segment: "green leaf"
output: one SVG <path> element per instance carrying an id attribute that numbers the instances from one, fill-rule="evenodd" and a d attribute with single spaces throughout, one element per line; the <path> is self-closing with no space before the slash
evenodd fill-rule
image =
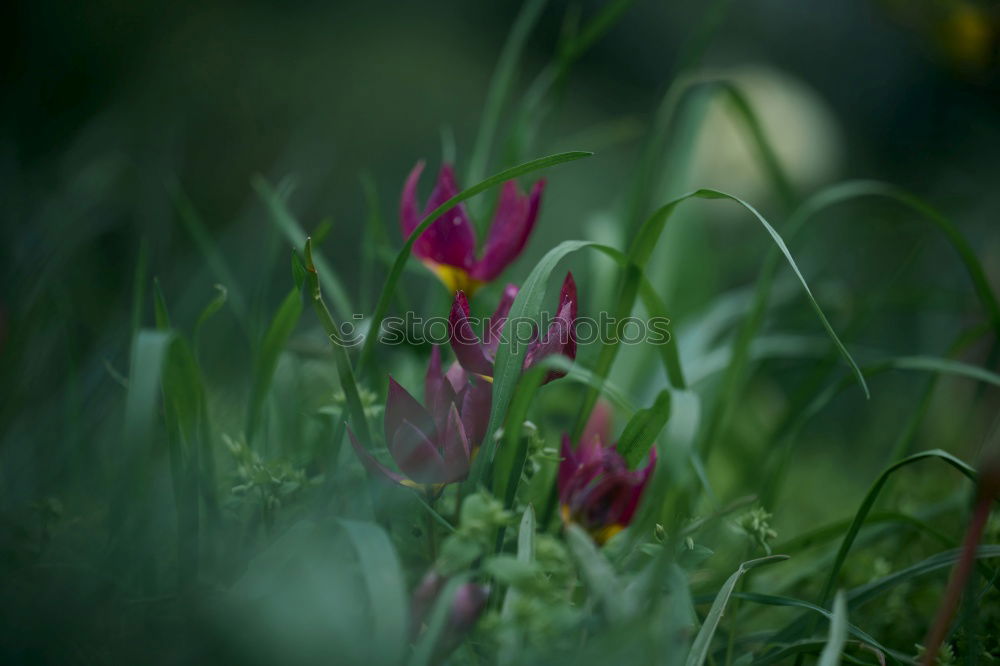
<path id="1" fill-rule="evenodd" d="M 690 649 L 686 662 L 686 666 L 702 666 L 707 657 L 712 639 L 724 613 L 726 607 L 738 581 L 745 573 L 754 567 L 788 559 L 787 555 L 775 555 L 752 560 L 742 563 L 723 585 L 716 597 Z"/>
<path id="2" fill-rule="evenodd" d="M 827 605 L 837 583 L 840 573 L 852 545 L 886 482 L 897 471 L 911 464 L 930 459 L 937 459 L 953 467 L 975 483 L 977 475 L 973 468 L 954 456 L 940 449 L 936 449 L 915 454 L 901 460 L 887 468 L 877 479 L 866 495 L 841 543 L 820 597 L 820 605 Z"/>
<path id="3" fill-rule="evenodd" d="M 302 248 L 306 242 L 307 234 L 288 208 L 284 197 L 278 192 L 260 175 L 255 175 L 251 180 L 252 185 L 269 210 L 271 219 L 275 225 L 284 235 L 293 248 Z M 317 253 L 314 257 L 314 262 L 319 271 L 323 288 L 329 293 L 335 310 L 341 318 L 349 319 L 355 312 L 347 292 L 330 265 Z"/>
<path id="4" fill-rule="evenodd" d="M 280 355 L 288 339 L 298 323 L 302 310 L 302 302 L 299 290 L 293 289 L 285 298 L 271 322 L 258 351 L 255 365 L 254 378 L 247 415 L 246 429 L 248 441 L 252 442 L 257 427 L 259 423 L 262 407 L 267 396 Z"/>
<path id="5" fill-rule="evenodd" d="M 567 162 L 591 156 L 591 152 L 576 151 L 556 154 L 536 159 L 502 171 L 452 197 L 426 216 L 410 235 L 397 255 L 380 294 L 371 322 L 368 335 L 363 345 L 357 365 L 357 375 L 362 376 L 367 368 L 374 346 L 378 340 L 382 322 L 388 310 L 389 302 L 397 289 L 397 285 L 412 250 L 413 245 L 428 227 L 445 213 L 462 202 L 490 188 L 522 175 Z"/>
<path id="6" fill-rule="evenodd" d="M 652 407 L 638 410 L 628 422 L 619 439 L 617 449 L 625 459 L 628 466 L 634 469 L 645 457 L 668 420 L 670 415 L 671 395 L 669 389 L 664 389 L 657 396 Z"/>
<path id="7" fill-rule="evenodd" d="M 318 268 L 313 259 L 311 239 L 307 238 L 304 246 L 305 266 L 309 279 L 311 294 L 315 310 L 331 344 L 339 381 L 347 404 L 347 410 L 356 432 L 364 446 L 371 446 L 372 440 L 360 394 L 346 349 L 340 342 L 341 335 L 322 296 L 321 287 L 321 276 L 317 273 Z M 344 422 L 342 419 L 336 424 L 333 441 L 339 443 L 343 435 Z"/>
<path id="8" fill-rule="evenodd" d="M 468 181 L 476 182 L 482 179 L 488 162 L 490 149 L 494 140 L 500 116 L 507 96 L 511 87 L 527 37 L 536 24 L 546 4 L 546 0 L 526 0 L 513 25 L 502 50 L 491 81 L 482 118 L 479 124 L 468 171 Z"/>
<path id="9" fill-rule="evenodd" d="M 569 549 L 579 564 L 582 576 L 588 587 L 602 606 L 609 621 L 613 623 L 623 621 L 625 617 L 624 598 L 621 593 L 623 587 L 607 558 L 598 550 L 590 536 L 581 527 L 571 523 L 566 530 L 565 537 Z"/>
<path id="10" fill-rule="evenodd" d="M 831 621 L 831 630 L 836 614 L 806 601 L 789 597 L 751 593 L 734 593 L 734 597 L 743 600 L 765 605 L 801 608 L 820 615 Z M 858 627 L 847 622 L 847 608 L 845 602 L 843 619 L 845 631 L 862 642 L 899 661 L 894 652 L 880 643 L 869 634 Z M 771 659 L 767 659 L 765 663 L 771 663 Z M 820 642 L 819 646 L 827 643 Z"/>
<path id="11" fill-rule="evenodd" d="M 847 608 L 844 593 L 841 591 L 835 596 L 828 640 L 819 658 L 818 666 L 839 666 L 847 635 Z"/>
<path id="12" fill-rule="evenodd" d="M 823 327 L 854 373 L 867 398 L 869 394 L 868 387 L 860 368 L 834 331 L 782 238 L 764 217 L 749 204 L 739 198 L 716 190 L 701 189 L 676 198 L 661 207 L 647 219 L 634 238 L 628 254 L 631 263 L 640 269 L 644 269 L 670 217 L 679 204 L 690 199 L 727 199 L 738 204 L 751 213 L 769 235 L 793 271 Z M 615 321 L 622 322 L 630 316 L 639 290 L 641 273 L 631 269 L 622 276 L 618 302 L 614 311 Z M 613 339 L 607 342 L 601 350 L 595 369 L 598 377 L 607 377 L 619 347 Z M 578 437 L 582 431 L 597 396 L 596 392 L 591 390 L 586 397 L 574 429 L 574 436 Z M 496 358 L 500 360 L 503 347 Z"/>
<path id="13" fill-rule="evenodd" d="M 226 304 L 228 297 L 228 290 L 223 284 L 215 284 L 216 296 L 203 308 L 196 321 L 194 329 L 192 346 L 196 352 L 199 348 L 200 332 L 207 321 L 212 317 Z"/>
<path id="14" fill-rule="evenodd" d="M 171 328 L 170 319 L 164 295 L 158 278 L 154 277 L 153 282 L 154 308 L 156 328 L 159 330 L 167 330 Z"/>
<path id="15" fill-rule="evenodd" d="M 409 626 L 408 605 L 403 576 L 396 553 L 385 531 L 376 524 L 342 519 L 337 521 L 345 531 L 355 550 L 365 584 L 370 605 L 370 635 L 366 637 L 372 649 L 371 655 L 376 664 L 399 664 L 406 646 Z"/>
<path id="16" fill-rule="evenodd" d="M 190 200 L 176 181 L 168 184 L 168 189 L 175 208 L 179 214 L 181 222 L 191 237 L 207 264 L 209 269 L 216 280 L 226 286 L 231 292 L 232 308 L 237 317 L 243 322 L 247 321 L 246 303 L 242 290 L 225 257 L 211 237 L 203 221 Z"/>

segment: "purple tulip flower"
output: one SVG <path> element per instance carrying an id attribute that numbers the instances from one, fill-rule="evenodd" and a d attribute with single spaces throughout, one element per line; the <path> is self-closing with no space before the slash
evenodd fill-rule
<path id="1" fill-rule="evenodd" d="M 357 440 L 352 431 L 348 430 L 353 448 L 368 471 L 398 484 L 417 489 L 431 488 L 464 479 L 468 474 L 471 459 L 485 434 L 491 405 L 492 386 L 489 382 L 470 376 L 456 363 L 443 374 L 439 348 L 434 346 L 425 379 L 425 408 L 390 376 L 384 419 L 385 441 L 391 455 L 403 474 L 391 470 L 374 458 Z"/>
<path id="2" fill-rule="evenodd" d="M 604 544 L 630 524 L 656 462 L 655 448 L 650 451 L 650 459 L 645 467 L 634 471 L 628 469 L 623 458 L 615 449 L 615 445 L 605 446 L 604 442 L 610 441 L 610 408 L 599 403 L 588 422 L 578 447 L 574 450 L 568 436 L 564 435 L 562 443 L 562 459 L 558 472 L 557 484 L 560 502 L 560 514 L 565 524 L 576 523 L 588 531 L 598 544 Z"/>
<path id="3" fill-rule="evenodd" d="M 414 245 L 413 252 L 452 292 L 460 290 L 471 296 L 484 284 L 495 279 L 523 250 L 537 219 L 544 182 L 540 179 L 532 188 L 529 195 L 522 194 L 515 180 L 504 182 L 481 258 L 476 256 L 477 242 L 474 228 L 464 205 L 454 207 L 428 227 Z M 400 208 L 400 220 L 403 237 L 408 238 L 426 215 L 459 192 L 451 164 L 442 164 L 437 183 L 421 214 L 417 198 L 416 188 L 425 164 L 420 160 L 409 174 L 403 189 Z"/>
<path id="4" fill-rule="evenodd" d="M 501 334 L 512 304 L 518 292 L 516 285 L 508 285 L 494 314 L 487 322 L 482 342 L 477 336 L 469 319 L 470 313 L 469 305 L 464 293 L 460 291 L 456 293 L 449 319 L 450 344 L 461 366 L 469 372 L 492 380 L 494 372 L 494 361 L 501 339 Z M 562 354 L 571 360 L 575 359 L 577 346 L 575 332 L 578 302 L 575 282 L 571 273 L 567 273 L 562 286 L 557 311 L 544 335 L 540 338 L 533 334 L 533 339 L 518 341 L 528 346 L 523 365 L 525 371 L 551 354 Z M 566 373 L 551 371 L 544 381 L 550 381 Z M 514 337 L 520 333 L 519 329 L 508 332 Z"/>

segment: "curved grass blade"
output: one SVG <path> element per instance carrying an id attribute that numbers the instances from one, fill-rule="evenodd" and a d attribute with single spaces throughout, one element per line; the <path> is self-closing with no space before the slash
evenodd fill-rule
<path id="1" fill-rule="evenodd" d="M 192 336 L 192 346 L 196 354 L 199 348 L 200 334 L 202 329 L 206 322 L 220 310 L 226 303 L 228 299 L 228 290 L 223 284 L 215 284 L 216 295 L 201 311 L 196 321 Z"/>
<path id="2" fill-rule="evenodd" d="M 381 292 L 370 324 L 369 333 L 364 342 L 357 364 L 357 375 L 362 376 L 367 368 L 374 346 L 378 340 L 382 322 L 388 310 L 389 302 L 396 290 L 398 281 L 402 274 L 415 242 L 431 224 L 449 210 L 466 200 L 490 188 L 522 175 L 567 162 L 591 156 L 591 152 L 575 151 L 556 154 L 536 159 L 500 172 L 452 197 L 426 216 L 406 240 L 391 268 Z"/>
<path id="3" fill-rule="evenodd" d="M 398 664 L 403 656 L 403 650 L 406 645 L 409 624 L 408 607 L 400 564 L 393 547 L 385 531 L 375 524 L 342 519 L 337 521 L 343 528 L 355 550 L 367 591 L 371 614 L 371 634 L 368 638 L 375 664 Z"/>
<path id="4" fill-rule="evenodd" d="M 848 604 L 850 608 L 855 608 L 875 598 L 884 592 L 896 586 L 918 577 L 953 566 L 962 555 L 962 550 L 958 548 L 936 554 L 918 563 L 877 580 L 853 589 L 848 594 Z M 976 559 L 985 559 L 1000 558 L 1000 545 L 983 545 L 976 548 Z"/>
<path id="5" fill-rule="evenodd" d="M 258 173 L 252 177 L 251 183 L 260 198 L 267 207 L 273 222 L 293 248 L 302 248 L 306 242 L 307 236 L 298 220 L 293 216 L 286 203 L 285 194 L 277 191 Z M 342 319 L 349 319 L 355 312 L 347 291 L 329 264 L 322 257 L 315 255 L 314 261 L 320 272 L 321 285 L 329 294 L 335 310 Z"/>
<path id="6" fill-rule="evenodd" d="M 833 329 L 782 238 L 760 213 L 749 204 L 739 198 L 716 190 L 700 189 L 677 198 L 664 205 L 648 218 L 636 235 L 628 254 L 630 261 L 640 269 L 645 267 L 672 213 L 680 203 L 693 198 L 706 199 L 727 199 L 744 207 L 764 228 L 793 271 L 822 325 L 842 356 L 851 368 L 866 397 L 870 395 L 868 387 L 860 368 Z M 616 321 L 621 322 L 631 314 L 638 290 L 638 276 L 634 271 L 623 276 L 615 313 Z M 617 345 L 610 341 L 601 351 L 594 371 L 601 377 L 606 377 L 617 353 Z M 596 398 L 596 392 L 590 391 L 578 416 L 574 432 L 577 437 L 582 431 Z"/>
<path id="7" fill-rule="evenodd" d="M 261 411 L 272 381 L 279 357 L 287 341 L 297 324 L 302 311 L 302 300 L 298 289 L 293 289 L 285 298 L 271 322 L 266 332 L 256 359 L 253 385 L 247 412 L 246 430 L 248 442 L 252 442 L 260 420 Z"/>
<path id="8" fill-rule="evenodd" d="M 832 612 L 806 601 L 790 597 L 753 593 L 734 593 L 734 597 L 742 600 L 765 605 L 801 608 L 823 616 L 832 623 L 835 619 L 836 609 Z M 885 654 L 897 659 L 892 650 L 884 646 L 869 634 L 858 627 L 848 622 L 846 615 L 847 610 L 845 597 L 843 621 L 845 632 Z"/>
<path id="9" fill-rule="evenodd" d="M 528 36 L 536 24 L 546 4 L 546 0 L 526 0 L 513 25 L 501 52 L 489 89 L 482 118 L 479 125 L 468 170 L 468 178 L 470 182 L 477 182 L 482 179 L 488 162 L 490 149 L 495 137 L 500 116 L 513 81 L 524 46 Z"/>
<path id="10" fill-rule="evenodd" d="M 194 242 L 216 280 L 226 286 L 231 292 L 231 302 L 233 310 L 241 321 L 246 322 L 247 318 L 246 302 L 242 290 L 225 257 L 211 237 L 193 203 L 187 196 L 178 183 L 175 181 L 168 184 L 169 193 L 182 223 Z"/>
<path id="11" fill-rule="evenodd" d="M 754 567 L 788 559 L 787 555 L 774 555 L 767 557 L 752 560 L 742 563 L 723 585 L 711 607 L 701 628 L 695 638 L 688 655 L 685 666 L 702 666 L 707 657 L 712 639 L 724 613 L 725 608 L 734 592 L 736 584 L 745 573 Z"/>
<path id="12" fill-rule="evenodd" d="M 839 575 L 851 547 L 883 487 L 894 472 L 911 464 L 927 459 L 938 459 L 954 468 L 974 482 L 977 478 L 976 471 L 965 462 L 942 450 L 936 449 L 914 454 L 888 467 L 878 478 L 866 495 L 841 543 L 820 597 L 820 605 L 824 607 L 829 601 L 833 590 L 837 583 Z"/>

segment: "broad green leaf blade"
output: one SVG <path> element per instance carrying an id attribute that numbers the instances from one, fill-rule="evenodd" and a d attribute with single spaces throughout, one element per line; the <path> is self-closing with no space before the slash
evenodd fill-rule
<path id="1" fill-rule="evenodd" d="M 623 586 L 606 557 L 598 550 L 590 536 L 583 529 L 572 523 L 566 530 L 565 535 L 567 545 L 580 567 L 581 573 L 588 587 L 600 603 L 611 623 L 623 621 L 625 616 L 624 598 L 621 593 Z"/>
<path id="2" fill-rule="evenodd" d="M 371 634 L 367 639 L 372 649 L 371 654 L 375 664 L 399 664 L 406 646 L 409 626 L 408 605 L 403 576 L 396 553 L 385 531 L 376 524 L 341 519 L 337 521 L 345 531 L 355 550 L 367 590 L 371 613 L 370 620 Z"/>
<path id="3" fill-rule="evenodd" d="M 383 320 L 388 310 L 389 302 L 394 294 L 414 244 L 428 227 L 445 213 L 459 204 L 488 189 L 519 176 L 567 162 L 591 156 L 589 152 L 576 151 L 556 154 L 536 159 L 502 171 L 487 179 L 463 191 L 443 203 L 425 217 L 409 236 L 394 261 L 381 292 L 373 315 L 368 334 L 363 345 L 357 365 L 357 375 L 363 376 L 378 338 Z"/>
<path id="4" fill-rule="evenodd" d="M 254 380 L 247 414 L 246 429 L 248 443 L 252 441 L 259 423 L 262 408 L 270 388 L 280 355 L 288 339 L 298 323 L 302 310 L 302 299 L 298 290 L 293 289 L 285 298 L 268 327 L 258 352 L 255 365 Z"/>
<path id="5" fill-rule="evenodd" d="M 284 197 L 277 191 L 260 175 L 255 175 L 251 180 L 253 187 L 267 207 L 273 222 L 293 248 L 302 248 L 308 237 L 302 226 L 289 210 Z M 355 312 L 347 291 L 329 264 L 318 253 L 314 258 L 314 262 L 320 273 L 320 279 L 323 287 L 330 296 L 335 310 L 342 319 L 349 319 Z"/>
<path id="6" fill-rule="evenodd" d="M 686 661 L 686 666 L 702 666 L 707 657 L 712 639 L 725 611 L 727 605 L 740 578 L 749 570 L 758 566 L 788 559 L 787 555 L 775 555 L 753 560 L 742 563 L 723 585 L 711 607 L 700 630 L 696 636 Z"/>
<path id="7" fill-rule="evenodd" d="M 665 389 L 658 394 L 651 408 L 642 409 L 635 413 L 626 426 L 619 439 L 617 449 L 625 459 L 628 466 L 634 469 L 643 459 L 655 443 L 655 440 L 667 422 L 670 415 L 671 395 L 669 390 Z"/>
<path id="8" fill-rule="evenodd" d="M 839 666 L 841 655 L 846 641 L 848 624 L 847 617 L 847 608 L 844 593 L 841 591 L 835 596 L 828 640 L 819 658 L 818 666 Z"/>

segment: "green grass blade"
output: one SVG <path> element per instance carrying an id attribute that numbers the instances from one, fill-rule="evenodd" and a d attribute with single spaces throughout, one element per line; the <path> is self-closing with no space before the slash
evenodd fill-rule
<path id="1" fill-rule="evenodd" d="M 371 656 L 375 664 L 399 664 L 406 646 L 409 626 L 408 607 L 403 576 L 396 553 L 385 531 L 376 524 L 341 519 L 337 522 L 343 528 L 355 550 L 370 602 L 370 635 L 365 638 L 372 647 Z"/>
<path id="2" fill-rule="evenodd" d="M 268 393 L 280 355 L 288 339 L 298 323 L 302 310 L 302 299 L 298 290 L 293 289 L 285 298 L 272 320 L 265 334 L 256 358 L 253 384 L 248 406 L 246 426 L 247 441 L 252 443 L 260 418 L 263 405 Z"/>
<path id="3" fill-rule="evenodd" d="M 254 175 L 251 181 L 253 187 L 262 201 L 267 207 L 273 222 L 293 248 L 302 248 L 305 244 L 307 235 L 302 226 L 289 210 L 283 194 L 275 189 L 260 175 Z M 315 264 L 319 270 L 322 286 L 330 296 L 334 309 L 341 318 L 348 319 L 356 312 L 347 291 L 329 264 L 318 254 L 314 256 Z"/>
<path id="4" fill-rule="evenodd" d="M 215 284 L 216 295 L 202 310 L 197 318 L 192 337 L 192 346 L 196 354 L 199 348 L 200 334 L 203 327 L 211 317 L 213 317 L 227 302 L 229 294 L 228 289 L 222 284 Z"/>
<path id="5" fill-rule="evenodd" d="M 840 590 L 834 600 L 832 616 L 830 620 L 830 628 L 828 640 L 819 658 L 817 666 L 839 666 L 847 635 L 848 624 L 846 603 L 844 593 Z"/>
<path id="6" fill-rule="evenodd" d="M 591 152 L 576 151 L 551 155 L 533 160 L 500 172 L 452 197 L 426 216 L 405 242 L 392 265 L 381 292 L 370 324 L 369 333 L 364 342 L 357 365 L 357 375 L 363 377 L 375 345 L 377 343 L 382 322 L 388 310 L 389 302 L 396 291 L 400 279 L 415 242 L 431 224 L 455 206 L 490 188 L 517 177 L 560 164 L 591 156 Z"/>
<path id="7" fill-rule="evenodd" d="M 513 82 L 521 55 L 528 36 L 536 24 L 546 4 L 546 0 L 526 0 L 513 25 L 502 50 L 491 81 L 482 118 L 479 125 L 468 169 L 468 182 L 477 182 L 483 179 L 489 159 L 490 148 L 494 141 L 501 113 Z"/>
<path id="8" fill-rule="evenodd" d="M 636 412 L 626 425 L 618 441 L 617 449 L 624 458 L 628 466 L 633 469 L 643 460 L 670 417 L 671 405 L 671 395 L 669 390 L 665 389 L 658 394 L 652 406 Z"/>
<path id="9" fill-rule="evenodd" d="M 693 642 L 686 661 L 686 666 L 702 666 L 707 658 L 712 639 L 738 582 L 743 575 L 754 567 L 788 559 L 787 555 L 774 555 L 766 557 L 743 562 L 724 584 L 718 593 L 708 613 L 702 626 Z"/>
<path id="10" fill-rule="evenodd" d="M 163 292 L 158 278 L 154 276 L 153 281 L 154 311 L 156 328 L 159 330 L 167 330 L 171 328 L 171 324 L 168 310 Z"/>
<path id="11" fill-rule="evenodd" d="M 520 523 L 517 544 L 517 560 L 526 563 L 534 562 L 535 557 L 536 522 L 534 508 L 530 504 L 525 510 Z M 506 593 L 500 615 L 502 621 L 509 626 L 516 626 L 515 610 L 518 600 L 519 591 L 511 587 Z M 520 646 L 520 640 L 504 640 L 500 647 L 497 662 L 504 666 L 517 663 L 517 653 Z M 516 633 L 511 637 L 517 637 Z"/>
<path id="12" fill-rule="evenodd" d="M 922 452 L 912 455 L 890 466 L 879 476 L 866 495 L 841 543 L 820 597 L 820 606 L 826 606 L 839 579 L 840 572 L 853 543 L 886 482 L 897 471 L 911 464 L 925 460 L 937 459 L 953 467 L 974 482 L 977 477 L 975 470 L 965 462 L 942 450 L 937 449 Z"/>
<path id="13" fill-rule="evenodd" d="M 330 341 L 341 390 L 344 392 L 348 413 L 355 432 L 364 446 L 371 446 L 372 438 L 355 378 L 346 348 L 339 342 L 341 335 L 322 297 L 320 277 L 317 272 L 318 268 L 314 261 L 311 240 L 307 238 L 304 249 L 305 265 L 309 278 L 311 294 L 315 310 Z M 335 426 L 333 441 L 338 445 L 343 435 L 344 421 L 340 420 Z"/>
<path id="14" fill-rule="evenodd" d="M 782 238 L 760 213 L 749 204 L 734 196 L 714 190 L 701 189 L 676 198 L 661 207 L 647 219 L 636 235 L 628 254 L 631 263 L 643 270 L 648 261 L 671 215 L 679 204 L 690 199 L 725 199 L 735 202 L 750 212 L 766 231 L 793 271 L 817 317 L 842 356 L 848 364 L 867 397 L 869 393 L 868 387 L 860 368 L 833 329 Z M 630 316 L 639 290 L 639 275 L 632 271 L 627 271 L 622 279 L 614 318 L 620 323 Z M 610 340 L 601 350 L 595 369 L 598 376 L 606 377 L 617 354 L 618 346 Z M 577 419 L 574 433 L 577 437 L 582 430 L 598 395 L 592 389 L 586 397 Z"/>
<path id="15" fill-rule="evenodd" d="M 204 223 L 192 202 L 176 182 L 168 183 L 169 193 L 182 224 L 194 242 L 216 280 L 225 286 L 230 292 L 232 309 L 242 323 L 247 321 L 247 312 L 246 301 L 239 282 L 232 271 L 225 257 L 211 237 Z"/>

